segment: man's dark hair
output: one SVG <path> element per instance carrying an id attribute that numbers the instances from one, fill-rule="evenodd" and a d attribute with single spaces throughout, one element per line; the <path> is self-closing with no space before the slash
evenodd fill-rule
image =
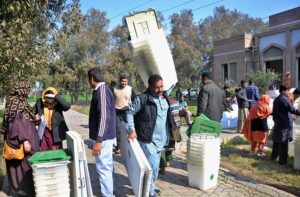
<path id="1" fill-rule="evenodd" d="M 297 88 L 293 91 L 293 95 L 294 94 L 300 95 L 300 89 L 298 88 Z"/>
<path id="2" fill-rule="evenodd" d="M 157 82 L 161 80 L 163 80 L 162 77 L 156 74 L 155 74 L 151 76 L 150 77 L 148 80 L 148 85 L 151 86 L 152 86 Z"/>
<path id="3" fill-rule="evenodd" d="M 252 85 L 254 83 L 252 82 L 254 81 L 250 80 L 248 81 L 249 85 Z"/>
<path id="4" fill-rule="evenodd" d="M 203 74 L 202 72 L 201 78 L 204 78 L 211 79 L 211 77 L 209 73 L 208 72 L 204 72 Z"/>
<path id="5" fill-rule="evenodd" d="M 289 89 L 284 86 L 284 85 L 280 85 L 279 90 L 280 94 L 281 93 L 284 91 L 288 90 Z"/>
<path id="6" fill-rule="evenodd" d="M 119 76 L 119 81 L 121 81 L 123 79 L 127 79 L 128 81 L 129 77 L 127 75 L 123 74 Z"/>
<path id="7" fill-rule="evenodd" d="M 236 88 L 235 89 L 235 93 L 237 93 L 242 89 L 238 87 Z"/>
<path id="8" fill-rule="evenodd" d="M 224 84 L 223 90 L 229 89 L 229 86 L 225 85 Z"/>
<path id="9" fill-rule="evenodd" d="M 90 80 L 92 78 L 97 82 L 102 82 L 104 81 L 104 77 L 100 69 L 101 68 L 95 67 L 91 68 L 88 72 L 88 76 Z"/>
<path id="10" fill-rule="evenodd" d="M 241 80 L 240 84 L 242 85 L 246 83 L 246 81 L 245 80 Z"/>

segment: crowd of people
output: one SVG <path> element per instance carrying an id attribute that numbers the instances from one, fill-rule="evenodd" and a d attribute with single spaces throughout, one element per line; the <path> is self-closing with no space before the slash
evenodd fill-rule
<path id="1" fill-rule="evenodd" d="M 150 187 L 150 197 L 156 197 L 161 191 L 156 185 L 159 172 L 164 170 L 170 163 L 175 146 L 175 142 L 180 140 L 176 136 L 181 124 L 179 117 L 183 117 L 187 125 L 190 126 L 192 114 L 189 110 L 183 95 L 176 95 L 177 99 L 172 98 L 164 91 L 162 77 L 156 74 L 149 77 L 147 89 L 137 96 L 132 87 L 128 85 L 129 78 L 125 75 L 119 76 L 119 84 L 112 88 L 105 83 L 103 73 L 98 67 L 90 69 L 87 73 L 90 87 L 93 91 L 90 105 L 89 124 L 89 138 L 93 141 L 92 154 L 95 158 L 102 196 L 114 196 L 113 179 L 113 153 L 119 154 L 121 133 L 127 134 L 128 140 L 137 139 L 152 169 L 152 177 Z M 62 141 L 66 139 L 67 126 L 62 112 L 70 109 L 70 104 L 63 99 L 55 88 L 49 87 L 44 90 L 41 98 L 37 100 L 33 108 L 26 100 L 30 92 L 30 85 L 26 82 L 17 82 L 12 88 L 6 103 L 4 117 L 1 129 L 4 135 L 6 145 L 16 150 L 23 147 L 25 154 L 21 159 L 6 158 L 6 163 L 10 196 L 33 196 L 34 192 L 31 168 L 27 160 L 30 156 L 39 151 L 62 149 Z M 220 122 L 224 111 L 232 111 L 231 102 L 238 102 L 238 121 L 237 132 L 244 134 L 245 138 L 251 142 L 251 154 L 265 155 L 263 151 L 268 135 L 269 128 L 267 122 L 268 116 L 272 115 L 274 120 L 273 137 L 273 147 L 271 159 L 276 160 L 279 156 L 279 164 L 287 164 L 288 141 L 293 140 L 292 132 L 293 118 L 292 114 L 300 115 L 300 111 L 293 107 L 293 103 L 300 95 L 300 89 L 295 89 L 293 94 L 289 94 L 289 87 L 283 84 L 279 89 L 280 95 L 273 101 L 273 108 L 270 107 L 270 97 L 265 94 L 259 96 L 258 89 L 251 80 L 248 87 L 247 81 L 242 80 L 239 88 L 235 90 L 235 96 L 231 95 L 229 91 L 230 87 L 224 86 L 223 91 L 215 84 L 208 73 L 203 73 L 201 77 L 202 84 L 197 101 L 197 116 L 203 114 L 213 121 Z"/>
<path id="2" fill-rule="evenodd" d="M 299 115 L 300 111 L 293 106 L 295 100 L 300 97 L 300 89 L 297 88 L 293 90 L 293 93 L 290 93 L 291 86 L 290 75 L 288 72 L 279 88 L 279 96 L 274 99 L 272 109 L 270 105 L 271 101 L 270 96 L 265 94 L 259 95 L 259 90 L 250 79 L 248 84 L 244 79 L 240 83 L 240 87 L 236 88 L 234 97 L 225 96 L 227 111 L 231 111 L 229 107 L 231 102 L 237 102 L 238 106 L 238 117 L 237 132 L 243 134 L 245 138 L 251 142 L 251 150 L 250 154 L 254 155 L 255 154 L 259 156 L 265 156 L 264 147 L 270 133 L 272 133 L 272 138 L 273 144 L 271 156 L 271 160 L 278 160 L 279 164 L 283 165 L 287 164 L 288 150 L 288 142 L 293 141 L 293 122 Z M 274 124 L 274 128 L 269 128 L 267 120 L 268 116 L 272 116 Z M 229 87 L 224 86 L 225 95 Z"/>

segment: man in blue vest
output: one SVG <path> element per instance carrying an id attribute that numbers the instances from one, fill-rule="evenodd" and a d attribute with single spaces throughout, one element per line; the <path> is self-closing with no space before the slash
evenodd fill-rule
<path id="1" fill-rule="evenodd" d="M 156 182 L 158 175 L 161 152 L 166 144 L 167 146 L 168 142 L 169 134 L 175 126 L 171 115 L 168 98 L 165 92 L 163 92 L 163 82 L 162 78 L 158 75 L 152 75 L 148 81 L 148 89 L 137 97 L 129 107 L 129 109 L 127 112 L 127 122 L 130 134 L 128 136 L 129 139 L 137 138 L 142 149 L 152 169 L 152 178 L 150 186 L 150 197 L 156 197 L 160 191 L 156 186 Z"/>

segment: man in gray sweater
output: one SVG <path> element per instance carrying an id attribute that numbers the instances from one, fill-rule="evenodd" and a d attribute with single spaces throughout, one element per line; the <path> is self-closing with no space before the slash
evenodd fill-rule
<path id="1" fill-rule="evenodd" d="M 201 114 L 203 114 L 213 121 L 220 122 L 222 117 L 222 112 L 226 109 L 225 96 L 223 91 L 212 81 L 210 75 L 206 72 L 202 74 L 201 79 L 203 85 L 200 91 L 198 96 L 197 109 L 197 117 Z"/>

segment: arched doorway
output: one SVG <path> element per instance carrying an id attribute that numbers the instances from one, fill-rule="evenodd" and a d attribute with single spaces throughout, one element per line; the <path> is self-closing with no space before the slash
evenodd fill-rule
<path id="1" fill-rule="evenodd" d="M 283 51 L 281 48 L 273 46 L 271 46 L 263 52 L 263 57 L 265 65 L 266 70 L 272 69 L 274 71 L 280 74 L 283 74 Z"/>

